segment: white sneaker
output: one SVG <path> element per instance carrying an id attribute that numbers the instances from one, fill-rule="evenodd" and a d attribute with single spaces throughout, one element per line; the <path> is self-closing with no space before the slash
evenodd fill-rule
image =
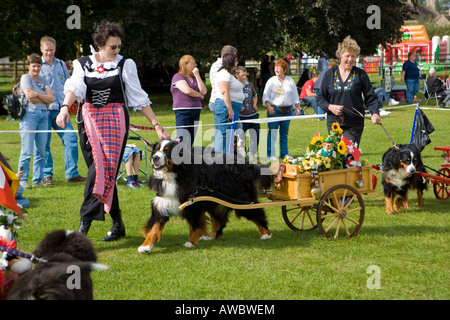
<path id="1" fill-rule="evenodd" d="M 278 158 L 276 156 L 272 156 L 268 159 L 271 161 L 278 161 Z"/>
<path id="2" fill-rule="evenodd" d="M 392 112 L 381 109 L 379 115 L 381 116 L 385 116 L 391 114 L 391 113 Z"/>
<path id="3" fill-rule="evenodd" d="M 23 180 L 24 181 L 20 181 L 20 185 L 25 189 L 30 189 L 30 187 L 27 181 Z"/>
<path id="4" fill-rule="evenodd" d="M 389 101 L 389 106 L 398 105 L 399 103 L 399 102 L 392 98 L 390 98 Z"/>

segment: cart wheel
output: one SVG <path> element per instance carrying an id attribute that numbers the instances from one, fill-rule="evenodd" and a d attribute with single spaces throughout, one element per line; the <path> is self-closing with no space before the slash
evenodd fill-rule
<path id="1" fill-rule="evenodd" d="M 446 182 L 440 181 L 435 181 L 433 187 L 434 193 L 437 199 L 442 200 L 444 200 L 450 197 L 450 186 L 445 183 Z M 437 176 L 450 176 L 450 169 L 445 167 L 443 167 L 438 170 L 438 172 Z"/>
<path id="2" fill-rule="evenodd" d="M 344 230 L 347 237 L 351 237 L 357 233 L 361 227 L 364 219 L 365 208 L 363 199 L 360 193 L 354 188 L 348 185 L 336 185 L 326 191 L 319 202 L 317 210 L 317 221 L 319 229 L 324 236 L 337 238 L 341 228 Z"/>
<path id="3" fill-rule="evenodd" d="M 282 213 L 284 220 L 288 227 L 295 231 L 306 231 L 311 230 L 317 227 L 317 225 L 314 221 L 311 215 L 311 207 L 302 207 L 298 205 L 292 206 L 282 206 Z"/>

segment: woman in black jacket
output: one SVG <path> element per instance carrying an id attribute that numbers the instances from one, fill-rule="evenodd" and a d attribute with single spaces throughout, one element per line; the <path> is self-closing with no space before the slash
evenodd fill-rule
<path id="1" fill-rule="evenodd" d="M 373 124 L 380 124 L 379 107 L 374 91 L 367 73 L 363 70 L 355 66 L 356 58 L 359 54 L 360 48 L 354 39 L 348 36 L 340 43 L 336 52 L 336 56 L 340 59 L 340 64 L 326 71 L 323 79 L 318 98 L 318 104 L 327 114 L 327 125 L 329 132 L 333 122 L 338 122 L 343 131 L 343 135 L 354 143 L 359 145 L 364 127 L 364 123 L 365 105 L 372 115 L 371 118 Z"/>

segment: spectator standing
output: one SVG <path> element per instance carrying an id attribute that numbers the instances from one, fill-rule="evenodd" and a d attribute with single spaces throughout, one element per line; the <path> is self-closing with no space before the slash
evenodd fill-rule
<path id="1" fill-rule="evenodd" d="M 23 102 L 27 104 L 25 115 L 20 119 L 21 143 L 21 150 L 18 167 L 23 173 L 20 183 L 24 189 L 30 188 L 28 181 L 31 160 L 34 150 L 33 171 L 33 176 L 32 181 L 33 187 L 40 186 L 48 186 L 43 180 L 44 174 L 45 152 L 45 147 L 47 140 L 47 133 L 32 132 L 35 131 L 43 131 L 48 130 L 48 106 L 54 99 L 52 91 L 45 78 L 41 77 L 40 73 L 42 65 L 42 59 L 38 54 L 34 53 L 27 58 L 27 66 L 30 71 L 26 74 L 22 75 L 20 82 L 20 91 L 23 98 Z"/>
<path id="2" fill-rule="evenodd" d="M 298 116 L 300 114 L 298 90 L 294 80 L 290 77 L 286 75 L 288 71 L 288 65 L 284 59 L 279 59 L 275 66 L 275 76 L 270 78 L 266 85 L 263 95 L 262 101 L 267 107 L 267 118 L 282 117 L 292 116 L 292 106 L 295 105 L 295 112 Z M 275 151 L 275 143 L 277 136 L 278 128 L 280 132 L 280 158 L 282 159 L 287 158 L 292 159 L 288 152 L 288 137 L 290 121 L 288 120 L 268 122 L 269 133 L 267 140 L 267 156 L 272 160 L 276 160 Z"/>
<path id="3" fill-rule="evenodd" d="M 240 113 L 240 120 L 253 120 L 259 118 L 257 103 L 257 93 L 255 89 L 253 84 L 247 80 L 247 72 L 246 68 L 242 66 L 238 66 L 236 69 L 236 78 L 241 82 L 244 87 L 243 89 L 245 98 L 243 102 L 243 107 Z M 249 130 L 250 137 L 248 151 L 248 157 L 251 162 L 255 162 L 256 158 L 259 141 L 260 131 L 260 124 L 258 123 L 246 122 L 242 124 L 243 136 L 242 138 L 245 142 L 245 133 Z"/>
<path id="4" fill-rule="evenodd" d="M 228 53 L 223 56 L 222 67 L 217 74 L 216 82 L 220 92 L 215 101 L 214 110 L 215 138 L 214 136 L 214 148 L 216 152 L 227 152 L 229 140 L 234 137 L 227 137 L 227 132 L 230 132 L 231 126 L 231 122 L 236 114 L 235 120 L 239 120 L 239 115 L 242 109 L 242 103 L 244 99 L 243 85 L 236 79 L 234 69 L 237 67 L 238 61 L 236 54 L 232 53 Z M 238 123 L 235 128 L 238 129 L 239 125 Z"/>
<path id="5" fill-rule="evenodd" d="M 173 98 L 173 109 L 175 113 L 177 127 L 186 127 L 184 128 L 177 128 L 177 135 L 180 140 L 191 146 L 194 142 L 196 130 L 195 123 L 199 121 L 202 107 L 202 100 L 207 93 L 207 89 L 201 77 L 194 58 L 189 55 L 184 55 L 179 62 L 179 72 L 173 76 L 170 90 Z"/>
<path id="6" fill-rule="evenodd" d="M 418 63 L 416 61 L 416 53 L 412 51 L 408 53 L 408 60 L 403 63 L 401 79 L 402 83 L 404 81 L 407 87 L 406 94 L 406 100 L 408 104 L 412 104 L 415 94 L 419 91 L 420 75 L 420 71 Z"/>
<path id="7" fill-rule="evenodd" d="M 73 131 L 74 129 L 70 120 L 63 129 L 56 124 L 56 119 L 64 99 L 64 84 L 70 76 L 65 62 L 55 57 L 56 47 L 56 40 L 45 35 L 40 42 L 40 49 L 42 53 L 42 66 L 40 74 L 49 84 L 54 96 L 54 101 L 49 106 L 48 130 L 54 129 L 60 131 Z M 77 165 L 78 159 L 78 138 L 76 132 L 57 132 L 60 138 L 64 147 L 65 173 L 66 182 L 83 182 L 87 178 L 80 176 Z M 52 132 L 49 132 L 45 149 L 44 182 L 49 186 L 53 186 L 53 159 L 50 148 Z"/>
<path id="8" fill-rule="evenodd" d="M 214 112 L 214 105 L 217 98 L 220 94 L 216 79 L 217 73 L 218 73 L 222 66 L 222 59 L 225 54 L 229 53 L 233 53 L 237 55 L 237 49 L 231 45 L 227 45 L 222 48 L 221 53 L 221 57 L 216 60 L 212 65 L 210 69 L 209 76 L 211 88 L 211 93 L 209 103 L 209 109 Z"/>

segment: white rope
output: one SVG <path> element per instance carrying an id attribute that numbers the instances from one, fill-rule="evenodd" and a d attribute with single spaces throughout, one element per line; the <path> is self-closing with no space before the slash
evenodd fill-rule
<path id="1" fill-rule="evenodd" d="M 326 114 L 315 114 L 313 115 L 285 116 L 281 117 L 273 117 L 256 119 L 242 120 L 235 121 L 235 123 L 267 123 L 283 121 L 294 120 L 308 119 L 322 117 L 326 116 Z M 11 131 L 0 131 L 0 133 L 64 133 L 77 133 L 77 130 L 34 130 L 24 131 L 15 130 Z M 231 125 L 232 121 L 227 123 L 215 124 L 200 124 L 181 126 L 175 126 L 163 127 L 166 129 L 176 129 L 198 127 L 220 126 L 223 125 Z M 418 102 L 417 104 L 413 104 L 400 106 L 390 107 L 379 109 L 382 110 L 390 110 L 414 106 L 415 107 L 419 106 Z M 450 108 L 421 107 L 419 109 L 427 110 L 450 111 Z M 134 128 L 133 128 L 133 130 L 143 130 Z M 366 116 L 372 116 L 367 114 L 366 114 Z"/>

